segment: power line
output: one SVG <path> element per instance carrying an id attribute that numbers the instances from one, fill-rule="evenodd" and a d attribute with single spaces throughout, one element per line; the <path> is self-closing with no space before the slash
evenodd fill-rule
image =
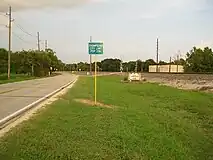
<path id="1" fill-rule="evenodd" d="M 35 26 L 36 25 L 33 25 L 30 21 L 29 23 L 29 19 L 25 20 L 27 19 L 21 17 L 20 15 L 16 14 L 16 20 L 19 20 L 26 23 L 27 21 L 27 23 L 30 27 L 31 28 L 36 29 Z"/>
<path id="2" fill-rule="evenodd" d="M 18 28 L 23 32 L 28 35 L 33 37 L 37 37 L 36 36 L 32 34 L 27 31 L 19 24 L 15 22 L 13 22 L 17 28 Z M 9 16 L 6 14 L 0 13 L 0 15 L 4 16 L 5 17 Z M 9 6 L 11 6 L 9 3 L 4 0 L 3 1 Z"/>
<path id="3" fill-rule="evenodd" d="M 7 18 L 7 15 L 0 12 L 0 16 L 2 16 L 6 18 Z"/>
<path id="4" fill-rule="evenodd" d="M 9 7 L 14 5 L 9 3 L 5 0 L 0 0 L 1 1 L 5 2 L 8 6 Z M 21 19 L 25 22 L 29 22 L 23 19 L 18 15 L 15 16 L 19 19 Z M 34 27 L 34 25 L 29 23 L 27 23 L 31 25 L 31 27 Z M 1 15 L 5 16 L 1 11 L 0 14 Z M 15 8 L 14 6 L 13 9 Z M 7 16 L 7 15 L 6 14 L 6 16 Z"/>
<path id="5" fill-rule="evenodd" d="M 6 14 L 0 13 L 0 16 L 3 16 L 4 18 L 8 18 L 8 16 Z M 7 27 L 7 25 L 2 23 L 0 23 L 0 26 L 4 26 Z"/>
<path id="6" fill-rule="evenodd" d="M 4 26 L 6 27 L 8 26 L 4 24 L 0 24 L 0 26 Z"/>
<path id="7" fill-rule="evenodd" d="M 18 23 L 16 22 L 18 21 L 14 22 L 14 19 L 11 18 L 12 13 L 9 9 L 9 13 L 4 14 L 3 12 L 0 12 L 0 16 L 3 16 L 9 18 L 9 25 L 1 24 L 0 25 L 0 26 L 4 26 L 8 28 L 11 28 L 8 30 L 11 30 L 12 27 L 11 24 L 12 21 L 14 25 L 24 33 L 29 36 L 34 37 L 37 39 L 38 43 L 37 46 L 38 44 L 38 48 L 40 51 L 40 45 L 41 41 L 44 41 L 40 39 L 40 36 L 38 32 L 37 35 L 34 35 L 29 32 L 23 27 Z M 20 40 L 25 43 L 33 43 L 28 41 L 27 41 L 23 39 L 24 38 L 20 36 L 13 32 L 12 33 L 13 35 Z M 3 0 L 9 7 L 10 9 L 11 7 L 11 5 L 4 0 Z M 47 50 L 48 46 L 47 45 L 47 41 L 45 41 L 45 47 Z M 10 47 L 11 43 L 9 41 L 9 49 L 11 46 Z M 10 68 L 9 63 L 8 61 L 8 68 Z M 9 76 L 10 72 L 9 74 L 8 72 L 8 78 Z M 18 17 L 19 18 L 21 19 L 22 18 Z M 10 33 L 9 36 L 10 38 Z M 8 58 L 9 60 L 9 57 Z"/>
<path id="8" fill-rule="evenodd" d="M 30 43 L 31 45 L 32 42 L 27 41 L 23 39 L 23 38 L 16 34 L 17 33 L 12 32 L 12 34 L 20 40 L 25 43 Z"/>
<path id="9" fill-rule="evenodd" d="M 33 37 L 37 38 L 37 36 L 33 35 L 25 30 L 22 26 L 15 22 L 14 21 L 15 26 L 21 30 L 21 31 L 30 36 Z"/>

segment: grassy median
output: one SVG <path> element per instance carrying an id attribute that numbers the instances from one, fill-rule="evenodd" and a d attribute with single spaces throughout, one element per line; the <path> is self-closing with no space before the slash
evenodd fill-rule
<path id="1" fill-rule="evenodd" d="M 4 84 L 9 83 L 22 81 L 29 80 L 37 78 L 36 77 L 30 76 L 26 74 L 11 74 L 10 76 L 10 80 L 8 80 L 7 74 L 0 74 L 0 84 Z"/>
<path id="2" fill-rule="evenodd" d="M 75 86 L 66 95 L 33 118 L 12 130 L 13 131 L 0 140 L 0 159 L 5 160 L 50 160 L 87 159 L 93 160 L 97 159 L 116 160 L 121 159 L 125 160 L 136 159 L 160 159 L 164 160 L 169 159 L 185 160 L 202 159 L 213 159 L 213 95 L 211 94 L 180 90 L 169 87 L 159 86 L 156 84 L 125 84 L 120 82 L 121 77 L 98 77 L 98 101 L 114 107 L 111 108 L 97 107 L 76 102 L 75 99 L 93 99 L 93 79 L 88 77 L 81 77 Z"/>
<path id="3" fill-rule="evenodd" d="M 48 75 L 46 76 L 37 77 L 26 74 L 11 74 L 10 77 L 9 81 L 8 78 L 7 74 L 0 74 L 0 84 L 3 84 L 10 83 L 23 81 L 36 79 L 40 78 L 44 78 L 56 76 L 61 75 L 61 73 L 52 73 L 49 77 Z"/>

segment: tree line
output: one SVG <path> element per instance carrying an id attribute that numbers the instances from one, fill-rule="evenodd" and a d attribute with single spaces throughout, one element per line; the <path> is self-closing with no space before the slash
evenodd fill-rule
<path id="1" fill-rule="evenodd" d="M 11 73 L 18 74 L 27 74 L 35 76 L 44 76 L 48 75 L 52 72 L 58 70 L 62 70 L 65 66 L 65 64 L 57 57 L 55 52 L 51 49 L 46 49 L 45 51 L 31 50 L 25 51 L 25 50 L 13 52 L 11 54 Z M 0 74 L 5 73 L 7 73 L 8 65 L 8 52 L 5 48 L 0 48 Z"/>
<path id="2" fill-rule="evenodd" d="M 176 65 L 183 65 L 184 69 L 185 72 L 190 73 L 203 73 L 212 72 L 213 74 L 213 52 L 211 48 L 207 47 L 203 49 L 194 47 L 190 51 L 186 53 L 186 58 L 184 59 L 182 58 L 171 61 L 172 62 L 159 61 L 158 65 L 167 65 L 171 64 Z M 123 72 L 133 72 L 137 70 L 137 72 L 148 72 L 149 70 L 149 65 L 157 65 L 156 61 L 152 60 L 154 59 L 149 59 L 144 61 L 140 60 L 140 59 L 136 61 L 123 62 L 119 59 L 115 59 L 109 58 L 111 59 L 105 59 L 100 62 L 97 62 L 97 70 L 101 71 L 110 72 L 120 72 L 121 68 L 121 63 L 122 65 Z M 89 63 L 79 62 L 81 63 L 67 64 L 66 63 L 65 70 L 70 71 L 85 71 L 89 72 L 90 68 L 90 64 Z M 92 63 L 92 71 L 94 71 L 95 65 L 96 64 Z"/>
<path id="3" fill-rule="evenodd" d="M 136 61 L 123 62 L 119 59 L 118 59 L 108 58 L 110 59 L 105 59 L 100 62 L 97 62 L 97 69 L 98 71 L 111 72 L 120 72 L 121 70 L 124 72 L 132 72 L 137 70 L 137 72 L 143 71 L 144 72 L 148 72 L 149 70 L 149 65 L 154 65 L 158 64 L 152 59 L 149 59 L 145 61 L 138 60 Z M 65 70 L 68 71 L 90 71 L 90 65 L 89 63 L 81 62 L 80 63 L 68 64 L 66 64 Z M 92 70 L 93 72 L 95 68 L 95 64 L 93 61 L 92 66 Z M 160 60 L 159 64 L 168 64 L 167 62 L 161 61 Z M 176 62 L 171 62 L 174 64 L 176 64 Z M 137 64 L 137 68 L 136 66 Z"/>
<path id="4" fill-rule="evenodd" d="M 45 76 L 52 72 L 57 70 L 62 71 L 85 71 L 90 72 L 90 64 L 83 62 L 68 64 L 63 63 L 56 55 L 56 53 L 52 49 L 48 49 L 44 51 L 31 50 L 27 51 L 24 50 L 11 53 L 11 73 L 22 74 L 30 74 L 34 76 Z M 211 48 L 207 47 L 203 49 L 195 47 L 186 53 L 186 59 L 182 59 L 176 60 L 170 62 L 160 61 L 158 65 L 175 64 L 173 65 L 184 65 L 184 71 L 191 73 L 193 72 L 198 73 L 204 73 L 209 72 L 213 73 L 213 52 Z M 122 67 L 122 72 L 132 72 L 137 70 L 137 72 L 149 72 L 149 65 L 157 65 L 157 64 L 153 59 L 149 59 L 144 61 L 140 60 L 135 61 L 123 62 L 119 59 L 115 59 L 109 58 L 110 59 L 105 59 L 97 63 L 97 71 L 114 72 L 120 72 Z M 7 73 L 8 56 L 8 52 L 6 49 L 0 48 L 0 73 Z M 92 63 L 92 70 L 93 72 L 96 64 Z"/>

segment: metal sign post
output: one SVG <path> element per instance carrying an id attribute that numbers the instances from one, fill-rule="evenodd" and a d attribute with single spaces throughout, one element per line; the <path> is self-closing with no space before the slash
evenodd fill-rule
<path id="1" fill-rule="evenodd" d="M 95 68 L 94 83 L 94 93 L 95 91 L 94 95 L 95 105 L 97 104 L 97 59 L 96 55 L 102 55 L 103 53 L 103 43 L 101 42 L 89 42 L 89 48 L 88 46 L 89 50 L 89 54 L 91 55 L 95 55 L 94 62 L 95 60 Z"/>

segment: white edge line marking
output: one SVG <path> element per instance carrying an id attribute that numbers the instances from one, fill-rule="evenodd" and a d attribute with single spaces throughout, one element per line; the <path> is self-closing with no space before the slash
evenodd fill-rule
<path id="1" fill-rule="evenodd" d="M 24 113 L 32 108 L 43 101 L 53 96 L 53 95 L 67 87 L 73 83 L 75 83 L 77 81 L 78 77 L 76 77 L 76 79 L 63 86 L 47 95 L 36 101 L 17 111 L 6 117 L 0 120 L 0 127 L 2 126 L 11 120 Z M 1 127 L 0 129 L 1 131 Z"/>

